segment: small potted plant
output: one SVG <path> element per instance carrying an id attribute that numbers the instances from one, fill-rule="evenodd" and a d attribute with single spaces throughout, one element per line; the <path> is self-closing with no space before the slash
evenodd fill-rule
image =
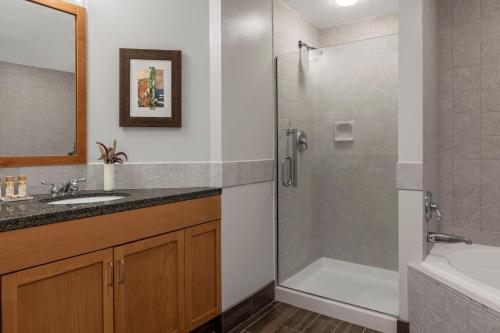
<path id="1" fill-rule="evenodd" d="M 104 191 L 110 191 L 114 190 L 114 164 L 123 164 L 124 160 L 122 159 L 128 160 L 127 155 L 123 152 L 117 152 L 116 147 L 117 142 L 115 138 L 112 146 L 108 147 L 100 142 L 96 142 L 99 148 L 101 156 L 98 160 L 102 160 L 104 163 Z"/>

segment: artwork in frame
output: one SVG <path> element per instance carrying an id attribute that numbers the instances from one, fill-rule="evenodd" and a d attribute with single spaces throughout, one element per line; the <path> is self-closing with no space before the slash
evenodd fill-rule
<path id="1" fill-rule="evenodd" d="M 120 127 L 181 127 L 181 51 L 133 49 L 120 49 Z"/>

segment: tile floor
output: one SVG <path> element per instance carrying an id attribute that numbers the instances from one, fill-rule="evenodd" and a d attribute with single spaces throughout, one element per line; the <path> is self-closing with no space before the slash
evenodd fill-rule
<path id="1" fill-rule="evenodd" d="M 265 307 L 253 316 L 243 322 L 229 333 L 379 333 L 379 332 L 366 328 L 345 322 L 287 304 L 278 302 L 273 302 Z"/>

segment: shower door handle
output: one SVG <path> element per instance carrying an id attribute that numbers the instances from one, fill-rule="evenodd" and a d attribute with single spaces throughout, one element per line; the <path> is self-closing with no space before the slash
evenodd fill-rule
<path id="1" fill-rule="evenodd" d="M 289 156 L 285 156 L 281 161 L 281 177 L 283 186 L 288 187 L 293 183 L 292 171 L 293 163 L 292 158 Z M 288 178 L 285 178 L 286 169 L 286 165 L 288 161 L 289 167 Z"/>

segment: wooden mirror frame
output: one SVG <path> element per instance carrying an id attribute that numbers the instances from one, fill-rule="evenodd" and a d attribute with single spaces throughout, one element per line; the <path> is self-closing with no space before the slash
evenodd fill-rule
<path id="1" fill-rule="evenodd" d="M 75 83 L 76 95 L 76 154 L 69 156 L 0 156 L 0 167 L 42 166 L 47 165 L 85 164 L 87 160 L 86 123 L 86 54 L 86 12 L 85 8 L 70 4 L 60 0 L 27 0 L 27 1 L 69 14 L 75 16 L 75 63 L 76 85 Z"/>

